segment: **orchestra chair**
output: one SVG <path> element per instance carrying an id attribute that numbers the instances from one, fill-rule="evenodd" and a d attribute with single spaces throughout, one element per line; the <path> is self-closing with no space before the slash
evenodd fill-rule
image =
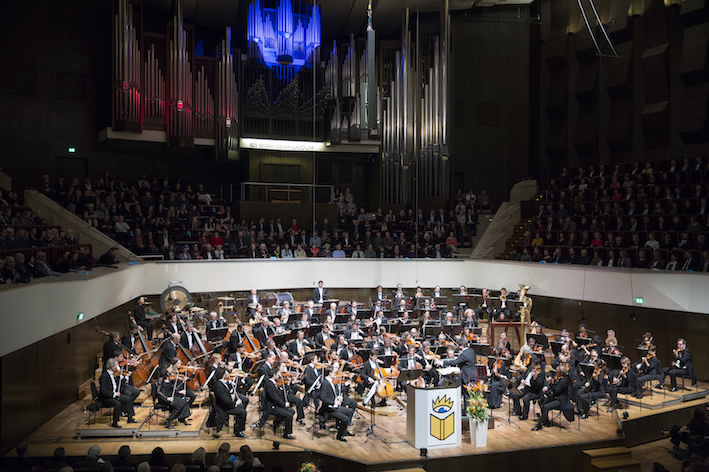
<path id="1" fill-rule="evenodd" d="M 561 409 L 553 409 L 549 411 L 555 411 L 557 412 L 550 421 L 553 425 L 558 418 L 560 418 L 557 424 L 558 429 L 565 429 L 562 422 L 565 418 Z M 581 422 L 579 417 L 574 412 L 574 421 L 572 422 L 567 421 L 570 427 L 574 422 L 578 424 L 578 430 L 581 431 Z"/>
<path id="2" fill-rule="evenodd" d="M 112 405 L 108 405 L 98 400 L 99 396 L 95 381 L 92 381 L 90 384 L 93 402 L 86 408 L 89 412 L 88 424 L 92 424 L 91 419 L 93 416 L 94 420 L 93 424 L 97 423 L 96 422 L 96 416 L 102 416 L 105 414 L 104 410 L 107 409 L 112 410 L 113 406 Z"/>
<path id="3" fill-rule="evenodd" d="M 160 419 L 167 421 L 169 416 L 169 412 L 170 406 L 162 401 L 158 395 L 158 384 L 154 382 L 150 384 L 152 403 L 152 407 L 150 412 L 146 420 L 146 424 L 150 427 L 152 418 L 155 417 L 155 425 L 158 425 Z"/>
<path id="4" fill-rule="evenodd" d="M 270 411 L 267 412 L 265 409 L 265 389 L 261 388 L 258 395 L 259 401 L 259 409 L 262 413 L 257 422 L 251 425 L 253 429 L 261 429 L 261 434 L 264 434 L 264 428 L 268 425 L 268 421 L 272 415 Z M 269 425 L 273 426 L 273 421 Z M 263 427 L 259 426 L 263 423 Z"/>

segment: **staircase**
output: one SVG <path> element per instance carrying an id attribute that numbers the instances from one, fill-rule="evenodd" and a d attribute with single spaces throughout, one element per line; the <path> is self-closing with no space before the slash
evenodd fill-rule
<path id="1" fill-rule="evenodd" d="M 622 470 L 629 472 L 641 472 L 641 462 L 632 458 L 631 450 L 624 446 L 587 450 L 583 450 L 583 472 L 597 472 L 601 471 L 614 472 L 618 472 Z"/>
<path id="2" fill-rule="evenodd" d="M 478 221 L 475 236 L 471 236 L 466 245 L 458 248 L 458 254 L 454 255 L 454 258 L 470 258 L 478 243 L 492 221 L 494 215 L 489 213 L 487 213 L 478 215 Z"/>

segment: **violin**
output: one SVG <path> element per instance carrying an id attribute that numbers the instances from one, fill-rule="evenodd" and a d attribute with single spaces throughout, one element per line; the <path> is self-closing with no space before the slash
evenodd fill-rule
<path id="1" fill-rule="evenodd" d="M 598 380 L 602 369 L 600 365 L 596 365 L 594 369 L 593 378 L 594 380 Z"/>

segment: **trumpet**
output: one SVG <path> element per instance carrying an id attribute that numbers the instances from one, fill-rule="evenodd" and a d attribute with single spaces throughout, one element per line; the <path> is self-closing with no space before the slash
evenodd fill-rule
<path id="1" fill-rule="evenodd" d="M 505 302 L 507 301 L 507 297 L 505 295 L 501 295 L 499 298 L 499 299 L 501 302 Z"/>

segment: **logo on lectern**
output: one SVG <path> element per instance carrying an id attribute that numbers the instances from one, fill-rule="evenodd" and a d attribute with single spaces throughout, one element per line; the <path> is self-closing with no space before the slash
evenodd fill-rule
<path id="1" fill-rule="evenodd" d="M 454 412 L 450 412 L 453 406 L 453 400 L 452 400 L 446 396 L 435 398 L 432 404 L 432 412 L 430 415 L 430 432 L 431 436 L 441 441 L 446 439 L 454 433 L 455 425 Z"/>

